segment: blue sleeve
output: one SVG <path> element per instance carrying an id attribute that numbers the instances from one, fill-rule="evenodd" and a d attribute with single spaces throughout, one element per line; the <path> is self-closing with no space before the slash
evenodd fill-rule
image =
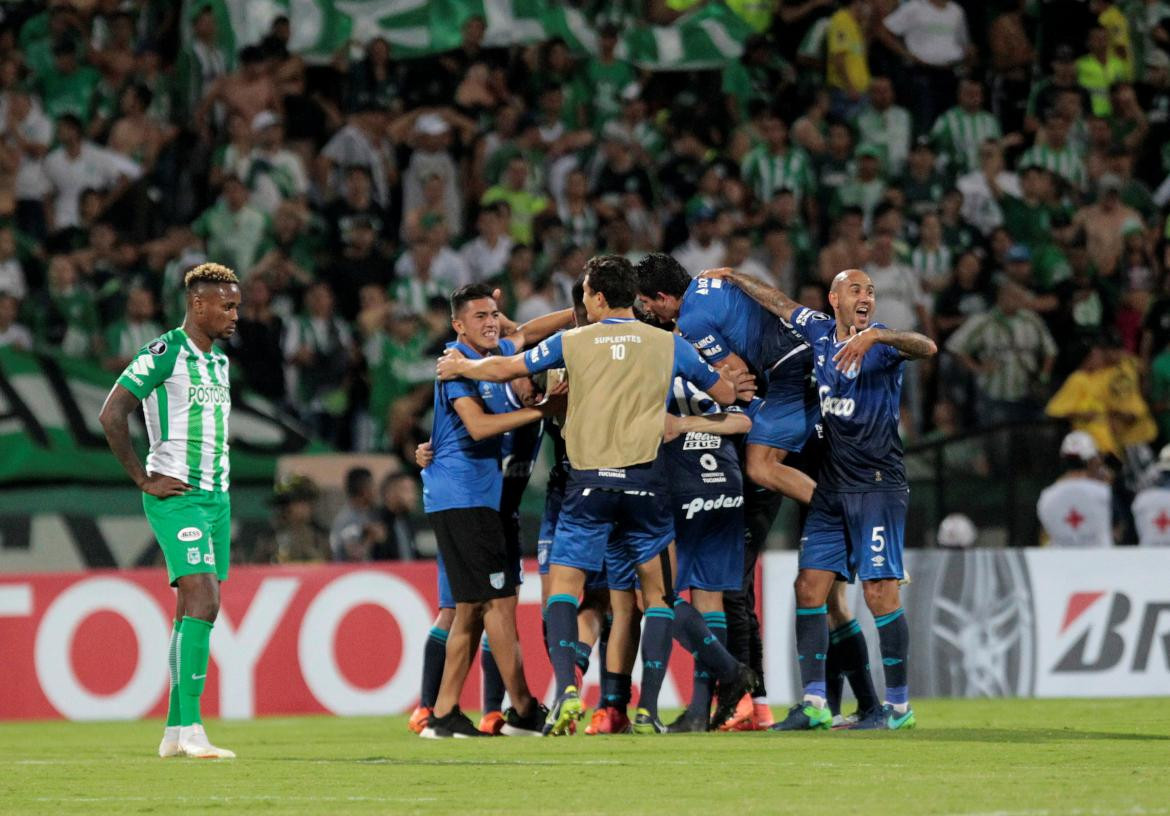
<path id="1" fill-rule="evenodd" d="M 513 356 L 517 350 L 513 341 L 508 339 L 501 339 L 499 342 L 499 352 L 501 356 Z"/>
<path id="2" fill-rule="evenodd" d="M 533 374 L 552 369 L 564 367 L 563 344 L 563 334 L 557 334 L 538 344 L 525 353 L 524 358 L 526 367 L 529 373 Z"/>
<path id="3" fill-rule="evenodd" d="M 677 326 L 682 336 L 697 350 L 704 360 L 711 364 L 716 364 L 728 357 L 731 351 L 715 320 L 707 319 L 714 316 L 697 310 L 688 310 L 685 315 L 680 314 Z"/>
<path id="4" fill-rule="evenodd" d="M 791 323 L 794 330 L 810 344 L 823 337 L 827 336 L 835 330 L 835 322 L 829 315 L 802 306 L 793 311 Z"/>
<path id="5" fill-rule="evenodd" d="M 705 391 L 719 381 L 720 377 L 717 371 L 703 361 L 699 354 L 688 342 L 678 335 L 674 335 L 675 346 L 674 361 L 674 375 L 682 377 L 693 384 L 701 390 Z"/>
<path id="6" fill-rule="evenodd" d="M 478 388 L 476 383 L 465 378 L 459 378 L 454 380 L 446 381 L 442 385 L 444 395 L 448 402 L 453 403 L 456 399 L 464 397 L 478 397 L 479 393 Z"/>

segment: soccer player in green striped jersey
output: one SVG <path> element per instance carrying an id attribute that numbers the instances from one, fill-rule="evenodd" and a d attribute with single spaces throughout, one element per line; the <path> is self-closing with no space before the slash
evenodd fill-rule
<path id="1" fill-rule="evenodd" d="M 177 587 L 177 604 L 169 652 L 171 682 L 167 721 L 159 753 L 161 757 L 234 758 L 234 753 L 210 744 L 201 723 L 200 702 L 208 667 L 210 634 L 219 609 L 219 584 L 228 577 L 230 528 L 228 420 L 231 406 L 227 357 L 213 343 L 235 332 L 241 295 L 236 275 L 220 264 L 204 263 L 185 274 L 186 316 L 182 326 L 167 332 L 140 349 L 116 381 L 99 415 L 112 451 L 143 494 L 144 511 L 164 554 L 171 585 Z M 142 403 L 150 446 L 145 466 L 139 461 L 130 441 L 129 416 Z"/>

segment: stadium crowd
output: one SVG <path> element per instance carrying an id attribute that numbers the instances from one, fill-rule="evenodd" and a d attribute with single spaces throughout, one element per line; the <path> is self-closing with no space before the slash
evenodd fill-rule
<path id="1" fill-rule="evenodd" d="M 383 37 L 314 65 L 289 52 L 290 21 L 279 17 L 266 37 L 230 53 L 213 7 L 134 0 L 82 4 L 55 0 L 47 4 L 4 4 L 0 33 L 0 345 L 56 349 L 118 372 L 143 344 L 182 319 L 182 273 L 207 258 L 236 269 L 245 295 L 238 330 L 226 349 L 246 387 L 297 415 L 341 450 L 398 452 L 407 463 L 427 436 L 435 358 L 451 335 L 447 296 L 459 285 L 485 281 L 502 290 L 504 311 L 518 321 L 570 306 L 570 290 L 588 257 L 604 251 L 637 260 L 654 250 L 672 253 L 692 275 L 722 265 L 764 279 L 808 306 L 825 310 L 827 285 L 841 268 L 863 267 L 880 292 L 879 320 L 934 337 L 943 353 L 906 369 L 902 431 L 908 441 L 1053 416 L 1090 433 L 1101 453 L 1140 471 L 1156 441 L 1170 438 L 1170 49 L 1170 4 L 1161 0 L 965 0 L 779 0 L 747 19 L 756 30 L 739 57 L 716 70 L 651 73 L 618 56 L 621 19 L 598 19 L 598 54 L 576 54 L 560 39 L 505 49 L 484 47 L 482 18 L 462 20 L 462 46 L 431 57 L 402 61 Z M 661 22 L 687 3 L 649 3 L 645 13 Z"/>

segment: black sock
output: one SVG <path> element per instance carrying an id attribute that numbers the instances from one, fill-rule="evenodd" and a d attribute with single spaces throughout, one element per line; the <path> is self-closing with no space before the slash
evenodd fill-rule
<path id="1" fill-rule="evenodd" d="M 908 670 L 907 663 L 909 643 L 909 634 L 908 623 L 902 607 L 889 614 L 874 617 L 878 632 L 886 685 L 886 702 L 897 705 L 908 703 Z"/>
<path id="2" fill-rule="evenodd" d="M 840 713 L 840 687 L 842 679 L 847 679 L 858 704 L 858 711 L 865 712 L 881 706 L 874 687 L 870 669 L 868 647 L 859 623 L 853 620 L 830 633 L 830 642 L 827 665 L 835 663 L 838 670 L 838 709 L 831 711 L 835 714 Z M 830 674 L 830 694 L 832 681 Z"/>
<path id="3" fill-rule="evenodd" d="M 738 670 L 739 664 L 714 634 L 703 616 L 688 602 L 679 599 L 674 606 L 676 631 L 680 626 L 686 633 L 692 649 L 714 678 L 724 681 L 733 680 Z"/>
<path id="4" fill-rule="evenodd" d="M 825 605 L 812 608 L 796 608 L 796 642 L 803 694 L 827 698 L 825 662 L 828 647 L 827 609 Z"/>
<path id="5" fill-rule="evenodd" d="M 445 663 L 446 645 L 448 630 L 437 627 L 431 627 L 424 648 L 424 657 L 419 706 L 427 708 L 433 708 L 438 694 Z"/>
<path id="6" fill-rule="evenodd" d="M 666 674 L 672 643 L 671 631 L 674 619 L 673 610 L 663 607 L 653 607 L 646 610 L 642 641 L 643 674 L 638 707 L 645 710 L 653 717 L 657 717 L 658 695 Z"/>
<path id="7" fill-rule="evenodd" d="M 597 645 L 599 665 L 603 670 L 606 666 L 608 645 L 608 641 L 612 627 L 613 616 L 608 612 L 603 618 L 599 639 Z"/>
<path id="8" fill-rule="evenodd" d="M 577 636 L 577 614 L 578 600 L 573 595 L 557 594 L 549 597 L 546 608 L 546 614 L 550 661 L 553 667 L 556 679 L 557 695 L 564 693 L 565 689 L 576 684 L 575 667 Z"/>
<path id="9" fill-rule="evenodd" d="M 581 673 L 582 677 L 587 673 L 590 665 L 591 647 L 585 642 L 578 640 L 575 645 L 575 664 Z"/>
<path id="10" fill-rule="evenodd" d="M 492 654 L 486 633 L 481 640 L 481 657 L 483 712 L 501 711 L 505 692 L 505 686 L 500 672 Z"/>

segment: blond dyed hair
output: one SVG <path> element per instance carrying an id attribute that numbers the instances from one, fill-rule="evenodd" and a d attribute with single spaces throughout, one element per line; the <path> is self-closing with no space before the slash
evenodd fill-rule
<path id="1" fill-rule="evenodd" d="M 194 285 L 202 283 L 239 284 L 239 279 L 231 269 L 223 265 L 209 262 L 195 266 L 184 275 L 184 287 L 189 289 Z"/>

